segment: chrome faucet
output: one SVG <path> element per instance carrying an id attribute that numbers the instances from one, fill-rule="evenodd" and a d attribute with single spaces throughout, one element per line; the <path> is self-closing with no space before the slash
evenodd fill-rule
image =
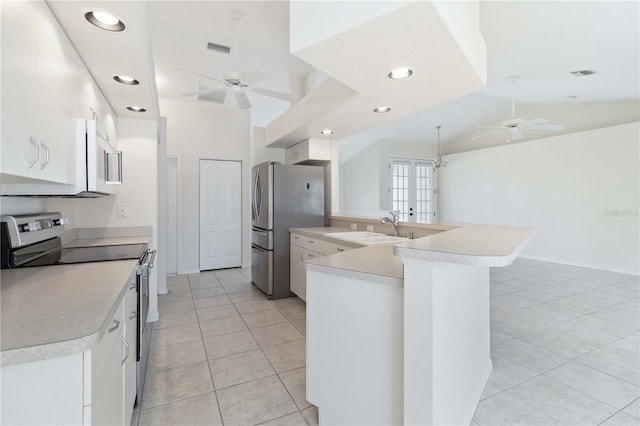
<path id="1" fill-rule="evenodd" d="M 399 237 L 399 211 L 397 215 L 395 211 L 390 211 L 392 218 L 386 217 L 388 216 L 383 217 L 380 219 L 380 223 L 385 224 L 389 223 L 393 226 L 394 232 L 394 236 Z"/>

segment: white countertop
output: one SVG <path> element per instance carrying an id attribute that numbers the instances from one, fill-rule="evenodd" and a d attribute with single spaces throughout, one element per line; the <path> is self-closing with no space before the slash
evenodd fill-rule
<path id="1" fill-rule="evenodd" d="M 354 247 L 362 247 L 353 250 L 305 261 L 305 265 L 308 270 L 326 272 L 394 285 L 403 285 L 404 271 L 402 259 L 409 259 L 492 267 L 507 266 L 517 257 L 533 234 L 533 230 L 529 228 L 490 225 L 460 224 L 453 225 L 437 224 L 437 228 L 448 230 L 425 237 L 394 244 L 364 247 L 353 242 Z M 344 240 L 339 240 L 323 235 L 330 232 L 348 232 L 348 229 L 333 227 L 325 228 L 301 228 L 291 229 L 291 232 L 302 233 L 306 235 L 325 239 L 340 244 L 344 244 Z"/>
<path id="2" fill-rule="evenodd" d="M 519 227 L 470 224 L 426 237 L 401 243 L 395 245 L 394 253 L 402 258 L 410 258 L 431 261 L 493 267 L 506 266 L 512 263 L 522 250 L 533 234 L 533 229 Z"/>
<path id="3" fill-rule="evenodd" d="M 129 278 L 137 264 L 137 260 L 113 261 L 10 269 L 0 270 L 1 288 L 1 365 L 6 366 L 57 357 L 90 350 L 99 342 L 108 327 L 120 301 L 128 288 Z"/>

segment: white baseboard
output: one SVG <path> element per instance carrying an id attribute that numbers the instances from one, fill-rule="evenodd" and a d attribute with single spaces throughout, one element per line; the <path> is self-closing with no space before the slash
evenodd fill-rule
<path id="1" fill-rule="evenodd" d="M 147 314 L 147 323 L 151 322 L 155 322 L 159 320 L 159 313 L 157 310 L 153 311 L 149 310 Z"/>
<path id="2" fill-rule="evenodd" d="M 572 266 L 582 267 L 612 272 L 627 274 L 636 276 L 640 276 L 640 272 L 626 269 L 613 268 L 609 266 L 584 262 L 580 262 L 568 261 L 560 259 L 544 257 L 545 256 L 540 256 L 522 255 L 522 253 L 519 257 L 526 259 L 536 260 L 549 262 Z"/>

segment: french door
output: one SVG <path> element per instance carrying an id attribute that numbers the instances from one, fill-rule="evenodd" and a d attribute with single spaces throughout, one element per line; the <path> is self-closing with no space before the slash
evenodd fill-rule
<path id="1" fill-rule="evenodd" d="M 389 158 L 389 173 L 390 181 L 389 190 L 391 209 L 400 212 L 400 221 L 411 222 L 430 223 L 435 221 L 436 194 L 435 175 L 432 161 L 420 159 L 400 158 Z"/>

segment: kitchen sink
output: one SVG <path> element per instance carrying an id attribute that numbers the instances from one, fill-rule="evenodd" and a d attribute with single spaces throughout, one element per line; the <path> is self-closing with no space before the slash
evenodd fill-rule
<path id="1" fill-rule="evenodd" d="M 326 233 L 325 236 L 333 238 L 356 243 L 366 245 L 370 245 L 394 243 L 402 242 L 407 240 L 406 238 L 391 236 L 379 233 L 362 231 L 354 231 L 352 232 L 348 232 Z"/>
<path id="2" fill-rule="evenodd" d="M 328 233 L 324 234 L 325 236 L 339 239 L 343 239 L 351 241 L 366 238 L 374 237 L 387 236 L 385 234 L 372 232 L 362 231 L 355 231 L 351 232 L 340 232 Z"/>

